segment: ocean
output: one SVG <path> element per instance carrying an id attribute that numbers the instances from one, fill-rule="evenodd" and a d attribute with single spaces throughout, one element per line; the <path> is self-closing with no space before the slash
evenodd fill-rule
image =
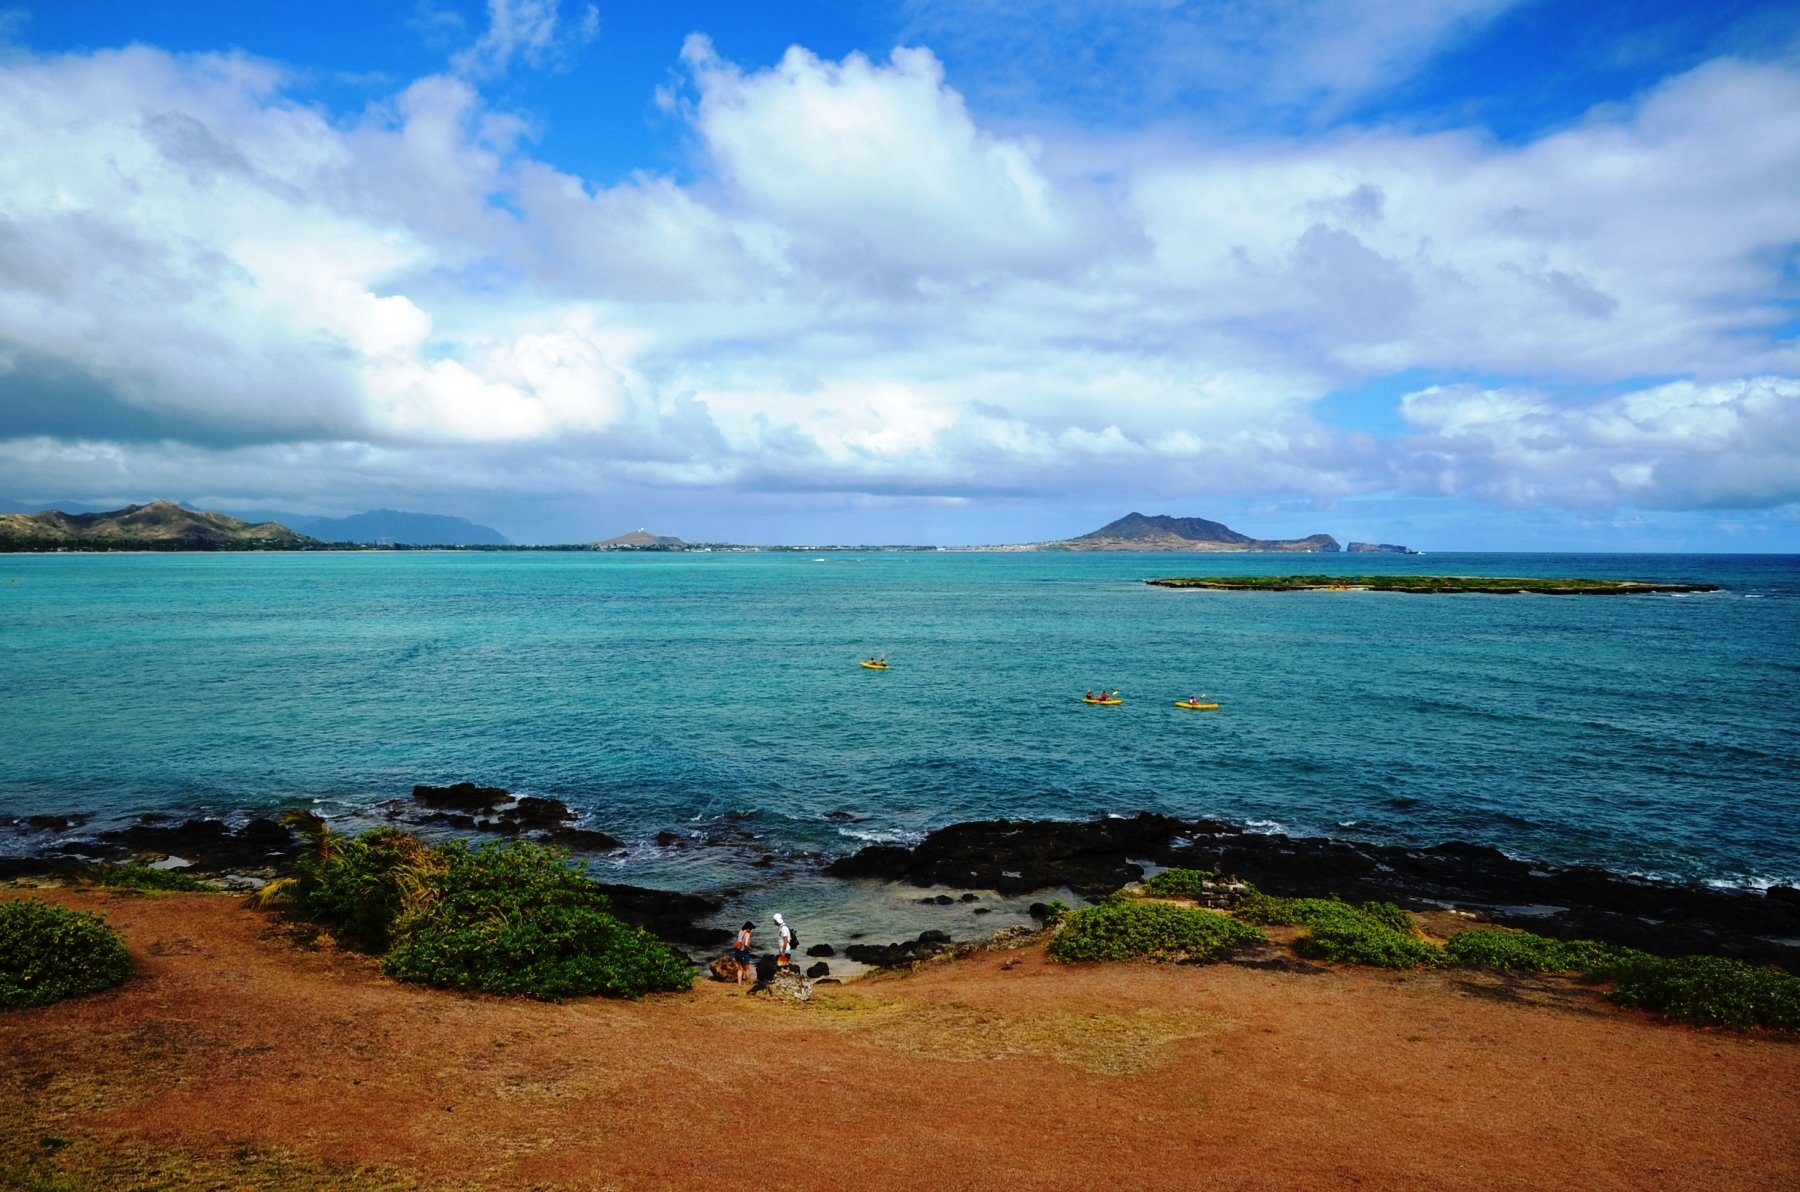
<path id="1" fill-rule="evenodd" d="M 814 876 L 822 860 L 877 841 L 907 842 L 950 822 L 994 817 L 1082 819 L 1147 810 L 1230 821 L 1264 831 L 1425 846 L 1460 839 L 1540 861 L 1750 888 L 1800 879 L 1800 558 L 1789 556 L 1443 554 L 1396 556 L 965 553 L 441 553 L 0 555 L 0 817 L 83 812 L 90 833 L 150 812 L 239 817 L 305 805 L 352 827 L 381 822 L 381 805 L 424 783 L 475 782 L 560 800 L 630 847 L 593 863 L 605 879 L 735 894 L 727 919 L 788 899 L 827 916 L 839 895 Z M 1294 572 L 1584 576 L 1717 583 L 1717 594 L 1610 597 L 1198 592 L 1147 587 L 1149 576 Z M 0 828 L 0 853 L 40 848 L 44 836 Z M 1118 708 L 1084 706 L 1082 692 L 1102 686 L 1123 692 Z M 1171 701 L 1205 691 L 1219 711 L 1185 712 Z M 856 665 L 871 653 L 891 660 L 886 673 Z"/>

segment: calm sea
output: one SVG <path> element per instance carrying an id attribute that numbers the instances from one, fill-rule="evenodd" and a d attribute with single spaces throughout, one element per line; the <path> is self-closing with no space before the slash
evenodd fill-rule
<path id="1" fill-rule="evenodd" d="M 1271 831 L 1423 844 L 1465 839 L 1529 858 L 1731 884 L 1800 882 L 1800 558 L 1760 556 L 1447 555 L 1380 557 L 904 553 L 603 555 L 442 553 L 0 556 L 0 815 L 87 812 L 95 828 L 148 811 L 234 815 L 307 804 L 357 825 L 416 784 L 469 780 L 562 800 L 633 848 L 605 865 L 651 883 L 755 886 L 754 871 L 652 843 L 659 832 L 744 838 L 738 859 L 800 858 L 775 874 L 810 872 L 818 857 L 976 817 L 1083 818 L 1142 809 L 1225 819 Z M 1666 579 L 1720 583 L 1719 594 L 1618 598 L 1209 593 L 1147 588 L 1147 576 L 1346 570 Z M 1078 697 L 1098 685 L 1122 690 L 1123 707 L 1089 708 Z M 1218 713 L 1180 711 L 1171 701 L 1201 691 L 1222 702 Z M 35 838 L 0 834 L 0 850 L 24 851 Z M 855 665 L 872 652 L 892 660 L 885 674 Z"/>

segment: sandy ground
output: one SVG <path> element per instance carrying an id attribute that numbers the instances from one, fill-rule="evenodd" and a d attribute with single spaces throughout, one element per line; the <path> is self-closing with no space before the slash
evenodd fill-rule
<path id="1" fill-rule="evenodd" d="M 1057 966 L 1036 945 L 819 990 L 813 1003 L 781 1002 L 704 982 L 687 995 L 556 1005 L 438 993 L 385 980 L 365 957 L 298 945 L 286 927 L 229 895 L 133 896 L 53 890 L 50 899 L 104 912 L 126 937 L 139 975 L 114 991 L 0 1018 L 0 1183 L 28 1187 L 288 1187 L 723 1188 L 780 1181 L 799 1188 L 1042 1189 L 1129 1188 L 1791 1188 L 1800 1185 L 1800 1044 L 1673 1027 L 1610 1006 L 1588 989 L 1560 979 L 1212 965 Z"/>

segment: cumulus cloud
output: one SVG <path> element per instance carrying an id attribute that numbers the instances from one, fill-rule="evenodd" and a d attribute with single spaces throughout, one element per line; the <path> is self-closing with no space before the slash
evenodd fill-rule
<path id="1" fill-rule="evenodd" d="M 481 78 L 502 74 L 516 61 L 536 69 L 562 65 L 597 36 L 600 24 L 599 10 L 592 4 L 580 5 L 571 20 L 565 20 L 561 0 L 487 0 L 488 27 L 476 42 L 453 57 L 452 66 L 460 74 Z"/>
<path id="2" fill-rule="evenodd" d="M 1591 404 L 1564 405 L 1543 392 L 1517 389 L 1486 390 L 1470 386 L 1432 387 L 1403 397 L 1403 415 L 1418 430 L 1401 465 L 1403 483 L 1416 491 L 1481 495 L 1515 505 L 1550 503 L 1607 509 L 1628 505 L 1649 509 L 1764 508 L 1800 502 L 1800 379 L 1758 377 L 1709 385 L 1683 381 L 1634 391 Z"/>
<path id="3" fill-rule="evenodd" d="M 948 500 L 1086 492 L 1102 476 L 1118 491 L 1176 503 L 1224 493 L 1300 493 L 1319 501 L 1390 490 L 1593 507 L 1760 508 L 1795 501 L 1798 353 L 1784 326 L 1788 261 L 1800 238 L 1800 68 L 1719 60 L 1536 142 L 1502 147 L 1473 132 L 1342 131 L 1325 138 L 1215 142 L 1197 134 L 1094 138 L 1046 125 L 1039 137 L 983 126 L 930 49 L 828 61 L 797 47 L 767 69 L 745 69 L 690 39 L 675 109 L 694 139 L 692 177 L 640 173 L 599 185 L 537 156 L 522 124 L 484 99 L 482 73 L 561 43 L 568 26 L 555 5 L 495 1 L 483 53 L 347 118 L 304 104 L 280 67 L 236 55 L 176 56 L 146 48 L 0 61 L 0 464 L 33 494 L 153 492 L 166 476 L 207 476 L 212 491 L 372 491 L 406 473 L 473 490 L 586 492 L 625 485 Z M 1413 433 L 1391 440 L 1335 429 L 1312 414 L 1327 393 L 1406 371 L 1544 379 L 1421 389 L 1402 404 Z M 1627 391 L 1585 405 L 1554 394 Z M 1690 378 L 1668 386 L 1620 384 L 1641 376 Z"/>

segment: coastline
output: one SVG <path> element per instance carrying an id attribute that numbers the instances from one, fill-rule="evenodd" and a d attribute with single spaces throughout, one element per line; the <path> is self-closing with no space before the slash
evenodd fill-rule
<path id="1" fill-rule="evenodd" d="M 970 820 L 933 831 L 916 845 L 875 844 L 836 858 L 805 854 L 784 859 L 785 885 L 807 880 L 855 920 L 861 907 L 869 931 L 844 931 L 845 916 L 806 934 L 810 944 L 831 944 L 839 970 L 848 949 L 860 954 L 849 970 L 911 962 L 942 938 L 971 939 L 1027 921 L 1031 902 L 1060 896 L 1096 900 L 1158 868 L 1195 868 L 1237 877 L 1280 896 L 1388 900 L 1417 911 L 1452 910 L 1558 938 L 1592 938 L 1664 955 L 1717 954 L 1800 972 L 1800 889 L 1732 889 L 1627 876 L 1592 867 L 1557 867 L 1514 859 L 1494 848 L 1454 840 L 1423 848 L 1265 833 L 1214 820 L 1187 820 L 1147 812 L 1085 821 Z M 290 867 L 301 846 L 290 830 L 274 820 L 154 819 L 81 839 L 49 833 L 80 830 L 68 817 L 46 816 L 13 827 L 46 835 L 44 846 L 22 856 L 0 857 L 0 882 L 28 884 L 74 874 L 84 862 L 180 858 L 184 871 L 214 879 L 224 888 L 250 889 Z M 742 918 L 742 892 L 735 889 L 660 889 L 635 883 L 628 862 L 589 865 L 626 921 L 649 928 L 702 963 L 724 949 L 726 921 Z M 520 837 L 569 848 L 578 862 L 605 858 L 619 842 L 601 833 L 561 826 L 562 805 L 533 799 L 528 817 L 501 822 L 450 817 L 451 836 L 479 824 L 504 824 L 481 837 Z M 399 827 L 445 826 L 446 816 L 427 805 L 389 813 Z"/>

